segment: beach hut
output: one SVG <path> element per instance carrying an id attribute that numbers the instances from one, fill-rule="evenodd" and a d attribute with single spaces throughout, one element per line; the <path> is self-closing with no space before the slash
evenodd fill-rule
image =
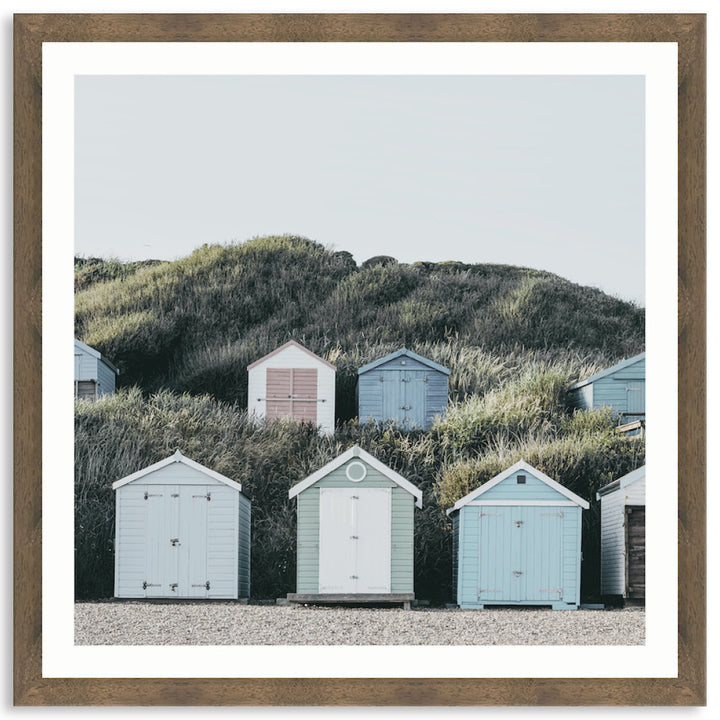
<path id="1" fill-rule="evenodd" d="M 334 430 L 335 414 L 335 366 L 311 352 L 296 341 L 291 340 L 248 366 L 248 412 L 258 418 L 272 420 L 286 417 L 301 422 L 313 423 L 322 434 L 332 434 Z"/>
<path id="2" fill-rule="evenodd" d="M 76 399 L 89 400 L 93 401 L 107 394 L 115 393 L 115 381 L 119 371 L 111 362 L 95 349 L 74 338 L 74 395 Z"/>
<path id="3" fill-rule="evenodd" d="M 290 602 L 396 602 L 408 607 L 414 598 L 414 507 L 422 508 L 422 493 L 410 482 L 356 445 L 290 489 L 289 498 L 297 497 L 297 592 L 288 594 Z"/>
<path id="4" fill-rule="evenodd" d="M 582 510 L 590 507 L 587 502 L 524 461 L 519 461 L 455 503 L 447 512 L 453 523 L 453 591 L 460 608 L 482 608 L 488 605 L 550 605 L 554 609 L 576 609 L 580 601 L 580 581 Z"/>
<path id="5" fill-rule="evenodd" d="M 634 426 L 624 428 L 632 434 L 641 430 L 645 420 L 645 351 L 633 357 L 626 359 L 571 386 L 568 392 L 568 398 L 572 406 L 584 410 L 606 407 L 611 407 L 613 415 L 618 415 L 621 426 Z"/>
<path id="6" fill-rule="evenodd" d="M 645 465 L 628 474 L 619 478 L 597 491 L 597 498 L 600 502 L 601 540 L 601 594 L 607 596 L 619 596 L 626 600 L 645 602 Z"/>
<path id="7" fill-rule="evenodd" d="M 415 428 L 426 430 L 432 426 L 435 416 L 444 414 L 448 403 L 448 379 L 450 370 L 407 349 L 403 348 L 395 352 L 359 368 L 357 389 L 359 422 L 375 420 L 379 422 L 393 421 L 408 429 Z"/>
<path id="8" fill-rule="evenodd" d="M 233 599 L 250 596 L 250 501 L 242 492 L 242 485 L 187 458 L 178 451 L 171 456 L 113 483 L 116 496 L 115 574 L 115 596 L 121 598 L 215 598 Z"/>

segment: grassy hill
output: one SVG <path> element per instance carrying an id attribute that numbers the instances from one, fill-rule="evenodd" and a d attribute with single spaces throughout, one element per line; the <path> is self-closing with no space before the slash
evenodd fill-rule
<path id="1" fill-rule="evenodd" d="M 564 363 L 572 357 L 580 371 L 583 364 L 603 365 L 639 352 L 644 346 L 644 311 L 592 288 L 583 287 L 546 272 L 511 266 L 419 262 L 408 266 L 387 260 L 358 267 L 347 252 L 334 253 L 309 240 L 292 237 L 268 237 L 233 246 L 205 246 L 183 260 L 142 266 L 135 262 L 124 272 L 121 264 L 110 262 L 104 274 L 100 263 L 93 263 L 95 281 L 77 289 L 75 321 L 77 337 L 101 351 L 121 369 L 120 384 L 154 391 L 167 388 L 192 394 L 205 393 L 215 398 L 244 405 L 247 401 L 247 365 L 292 337 L 338 366 L 338 413 L 343 420 L 354 416 L 354 377 L 356 368 L 404 345 L 452 368 L 454 398 L 483 390 L 488 381 L 486 369 L 471 378 L 474 363 L 503 365 L 509 355 L 533 354 Z M 76 276 L 87 276 L 88 264 L 76 265 Z"/>
<path id="2" fill-rule="evenodd" d="M 450 581 L 450 528 L 443 509 L 521 457 L 591 501 L 597 488 L 644 463 L 644 441 L 620 438 L 607 412 L 575 414 L 567 407 L 565 391 L 569 383 L 644 349 L 644 310 L 546 272 L 518 267 L 450 262 L 402 264 L 384 256 L 358 266 L 347 252 L 332 252 L 307 239 L 286 236 L 261 238 L 236 246 L 206 246 L 176 262 L 121 263 L 93 259 L 76 263 L 76 336 L 99 350 L 120 367 L 122 392 L 95 404 L 76 404 L 76 592 L 79 598 L 112 595 L 113 481 L 181 449 L 188 456 L 242 482 L 253 499 L 253 596 L 278 597 L 294 588 L 294 505 L 287 497 L 288 488 L 353 444 L 360 444 L 424 490 L 424 509 L 416 514 L 416 596 L 448 600 Z M 292 337 L 338 366 L 336 407 L 341 422 L 334 438 L 320 438 L 310 429 L 287 421 L 258 427 L 247 420 L 247 365 Z M 427 432 L 403 432 L 387 424 L 362 426 L 350 419 L 355 415 L 355 372 L 358 367 L 404 345 L 451 368 L 448 415 Z M 597 588 L 597 507 L 585 514 L 584 594 Z"/>

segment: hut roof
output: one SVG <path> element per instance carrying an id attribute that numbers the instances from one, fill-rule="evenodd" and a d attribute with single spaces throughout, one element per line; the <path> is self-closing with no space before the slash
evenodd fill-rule
<path id="1" fill-rule="evenodd" d="M 585 509 L 589 509 L 589 503 L 559 483 L 535 468 L 524 461 L 521 460 L 516 463 L 459 500 L 450 508 L 445 512 L 449 515 L 458 510 L 495 486 L 519 470 L 523 470 L 531 474 L 539 480 L 566 497 L 571 501 Z M 507 501 L 507 505 L 512 505 L 512 501 Z"/>
<path id="2" fill-rule="evenodd" d="M 399 350 L 394 352 L 366 365 L 360 367 L 357 372 L 359 375 L 384 364 L 402 355 L 409 357 L 427 366 L 447 375 L 450 375 L 450 370 L 443 366 L 413 352 L 404 347 Z"/>
<path id="3" fill-rule="evenodd" d="M 414 485 L 376 458 L 356 445 L 349 449 L 290 489 L 289 494 L 291 499 L 354 457 L 359 458 L 414 496 L 417 507 L 422 508 L 422 492 Z"/>
<path id="4" fill-rule="evenodd" d="M 583 380 L 576 383 L 569 388 L 571 390 L 577 389 L 614 373 L 631 365 L 632 365 L 645 358 L 645 352 L 642 353 L 622 361 L 610 367 L 596 373 Z"/>
<path id="5" fill-rule="evenodd" d="M 227 485 L 241 492 L 242 488 L 241 484 L 226 477 L 186 457 L 177 449 L 174 454 L 156 463 L 134 473 L 118 480 L 113 483 L 114 490 L 120 487 L 176 462 L 182 463 L 198 471 L 219 482 Z"/>
<path id="6" fill-rule="evenodd" d="M 74 343 L 75 346 L 88 354 L 100 360 L 112 370 L 117 376 L 121 372 L 104 356 L 98 351 L 90 346 L 75 338 Z"/>
<path id="7" fill-rule="evenodd" d="M 254 362 L 247 366 L 247 370 L 250 370 L 277 354 L 290 347 L 294 347 L 304 352 L 321 363 L 336 371 L 336 368 L 333 364 L 317 355 L 303 346 L 295 340 L 290 340 Z"/>
<path id="8" fill-rule="evenodd" d="M 645 465 L 615 480 L 604 486 L 597 491 L 596 497 L 598 500 L 603 496 L 616 490 L 624 488 L 645 477 Z"/>

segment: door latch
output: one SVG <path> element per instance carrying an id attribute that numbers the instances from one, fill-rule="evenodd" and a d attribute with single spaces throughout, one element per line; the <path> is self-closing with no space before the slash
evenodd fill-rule
<path id="1" fill-rule="evenodd" d="M 516 570 L 514 570 L 513 573 L 516 576 L 514 577 L 519 577 L 522 573 L 523 575 L 522 571 Z"/>
<path id="2" fill-rule="evenodd" d="M 357 539 L 360 537 L 356 535 L 352 535 L 351 537 L 350 535 L 350 539 Z"/>
<path id="3" fill-rule="evenodd" d="M 518 520 L 514 522 L 517 528 L 521 527 L 524 523 L 522 520 Z"/>
<path id="4" fill-rule="evenodd" d="M 182 543 L 180 543 L 178 538 L 174 538 L 170 540 L 172 546 L 180 545 Z"/>
<path id="5" fill-rule="evenodd" d="M 169 586 L 172 592 L 176 591 L 177 587 L 178 587 L 178 583 L 171 583 Z"/>

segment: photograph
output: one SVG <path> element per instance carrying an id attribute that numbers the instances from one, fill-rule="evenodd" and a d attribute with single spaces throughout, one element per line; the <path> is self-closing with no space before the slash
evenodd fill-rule
<path id="1" fill-rule="evenodd" d="M 646 79 L 640 74 L 520 74 L 251 74 L 76 74 L 74 81 L 74 569 L 76 645 L 536 646 L 645 645 L 645 477 Z"/>

